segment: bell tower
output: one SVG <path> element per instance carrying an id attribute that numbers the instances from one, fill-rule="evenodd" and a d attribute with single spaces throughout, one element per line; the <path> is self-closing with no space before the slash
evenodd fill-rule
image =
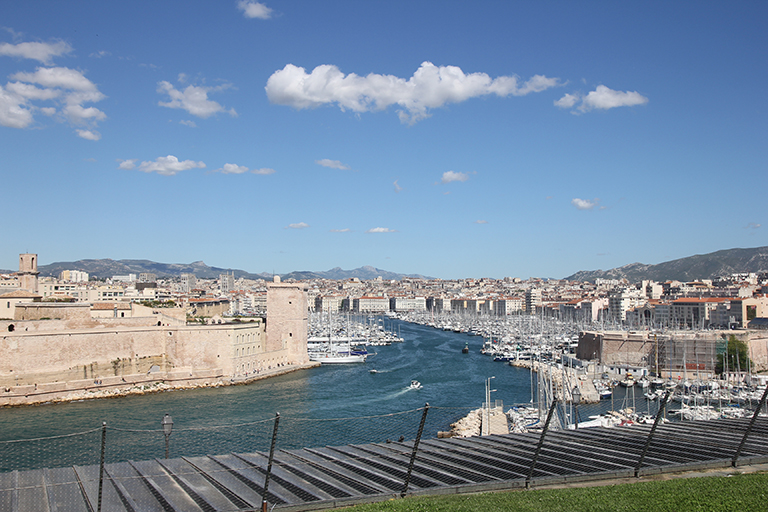
<path id="1" fill-rule="evenodd" d="M 18 274 L 20 283 L 20 288 L 33 293 L 38 293 L 38 277 L 39 273 L 37 265 L 37 254 L 28 254 L 20 254 L 19 261 L 19 270 Z"/>

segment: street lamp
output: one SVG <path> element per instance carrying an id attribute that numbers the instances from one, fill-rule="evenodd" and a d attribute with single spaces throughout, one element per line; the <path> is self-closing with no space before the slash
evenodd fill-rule
<path id="1" fill-rule="evenodd" d="M 491 392 L 495 392 L 495 389 L 492 390 L 490 386 L 490 380 L 495 379 L 495 375 L 486 379 L 486 422 L 487 426 L 484 429 L 487 435 L 490 434 L 490 397 Z"/>
<path id="2" fill-rule="evenodd" d="M 169 457 L 169 438 L 171 434 L 173 426 L 173 421 L 170 415 L 166 413 L 162 419 L 161 424 L 165 437 L 165 458 L 168 459 Z"/>
<path id="3" fill-rule="evenodd" d="M 575 412 L 574 416 L 575 420 L 575 429 L 578 429 L 578 405 L 581 399 L 581 393 L 578 385 L 573 388 L 572 393 L 572 402 L 575 408 Z"/>

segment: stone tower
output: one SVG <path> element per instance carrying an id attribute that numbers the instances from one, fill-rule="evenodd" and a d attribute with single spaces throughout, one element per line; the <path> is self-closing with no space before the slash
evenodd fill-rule
<path id="1" fill-rule="evenodd" d="M 38 293 L 38 277 L 39 273 L 37 265 L 37 254 L 30 254 L 20 254 L 19 261 L 19 270 L 18 274 L 21 289 L 34 293 Z"/>
<path id="2" fill-rule="evenodd" d="M 268 284 L 267 291 L 266 351 L 288 349 L 291 360 L 298 364 L 305 364 L 309 362 L 307 351 L 308 316 L 307 285 L 302 283 L 280 283 L 279 277 L 275 277 L 275 282 Z"/>

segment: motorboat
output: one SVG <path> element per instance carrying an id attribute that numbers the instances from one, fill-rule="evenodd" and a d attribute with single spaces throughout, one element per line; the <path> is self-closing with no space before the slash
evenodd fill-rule
<path id="1" fill-rule="evenodd" d="M 420 382 L 416 380 L 412 380 L 410 384 L 409 389 L 420 389 L 423 387 L 421 383 Z"/>

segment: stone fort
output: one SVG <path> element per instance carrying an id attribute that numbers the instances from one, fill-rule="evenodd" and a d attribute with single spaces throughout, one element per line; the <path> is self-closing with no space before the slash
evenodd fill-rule
<path id="1" fill-rule="evenodd" d="M 310 366 L 307 353 L 307 287 L 300 283 L 281 283 L 278 278 L 268 284 L 267 299 L 268 316 L 243 319 L 239 322 L 213 323 L 207 325 L 187 324 L 186 308 L 151 308 L 135 303 L 117 303 L 105 304 L 42 302 L 37 294 L 37 254 L 21 254 L 19 274 L 20 290 L 0 295 L 0 307 L 13 308 L 13 320 L 0 320 L 0 405 L 18 405 L 80 398 L 89 392 L 102 396 L 107 392 L 164 383 L 173 387 L 191 387 L 244 382 L 267 375 Z"/>

